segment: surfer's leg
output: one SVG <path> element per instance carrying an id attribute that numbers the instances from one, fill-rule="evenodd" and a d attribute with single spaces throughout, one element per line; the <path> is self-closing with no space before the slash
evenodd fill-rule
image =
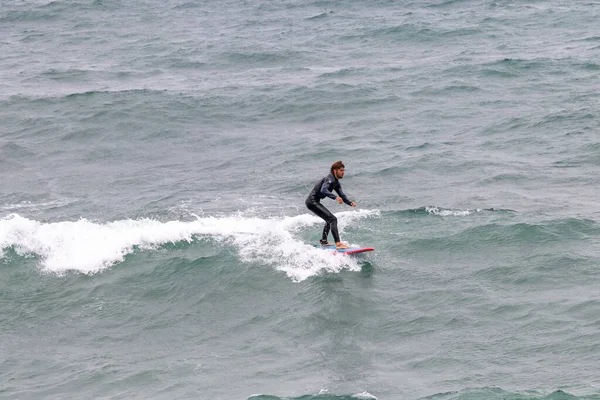
<path id="1" fill-rule="evenodd" d="M 327 222 L 323 230 L 323 239 L 327 240 L 330 229 L 336 243 L 340 241 L 338 229 L 337 224 L 337 219 L 334 214 L 333 214 L 325 207 L 320 203 L 316 206 L 319 210 L 321 214 L 317 214 Z"/>
<path id="2" fill-rule="evenodd" d="M 307 201 L 306 204 L 309 209 L 313 212 L 320 217 L 325 220 L 326 223 L 323 232 L 322 240 L 319 242 L 323 245 L 329 245 L 327 239 L 330 229 L 332 233 L 335 241 L 336 249 L 344 249 L 350 247 L 341 242 L 337 226 L 337 218 L 326 208 L 322 204 L 315 202 Z"/>
<path id="3" fill-rule="evenodd" d="M 326 242 L 330 229 L 334 237 L 336 243 L 340 241 L 339 236 L 337 225 L 337 218 L 326 208 L 320 203 L 308 202 L 306 204 L 308 208 L 318 216 L 323 219 L 324 219 L 326 223 L 323 230 L 323 235 L 322 240 Z"/>
<path id="4" fill-rule="evenodd" d="M 329 244 L 327 240 L 330 229 L 330 223 L 328 222 L 326 222 L 325 226 L 324 224 L 323 230 L 321 242 L 323 244 Z"/>

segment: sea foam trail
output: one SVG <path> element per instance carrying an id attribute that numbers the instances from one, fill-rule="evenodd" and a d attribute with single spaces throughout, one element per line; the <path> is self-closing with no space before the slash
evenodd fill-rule
<path id="1" fill-rule="evenodd" d="M 357 270 L 358 266 L 354 258 L 316 249 L 295 236 L 304 228 L 313 225 L 320 225 L 322 220 L 312 215 L 304 214 L 292 217 L 265 218 L 245 217 L 241 214 L 227 217 L 199 217 L 194 221 L 173 221 L 163 222 L 151 219 L 123 220 L 104 223 L 97 223 L 85 219 L 47 223 L 40 222 L 13 214 L 0 220 L 0 256 L 4 258 L 4 250 L 12 247 L 19 255 L 37 255 L 40 259 L 40 266 L 46 271 L 60 273 L 73 270 L 88 274 L 99 272 L 123 261 L 125 256 L 136 249 L 151 250 L 168 243 L 191 242 L 199 238 L 208 237 L 220 243 L 236 246 L 242 262 L 269 264 L 284 272 L 293 280 L 300 281 L 324 271 L 337 272 L 343 269 Z M 379 211 L 362 210 L 337 213 L 341 229 L 361 218 L 378 215 Z"/>

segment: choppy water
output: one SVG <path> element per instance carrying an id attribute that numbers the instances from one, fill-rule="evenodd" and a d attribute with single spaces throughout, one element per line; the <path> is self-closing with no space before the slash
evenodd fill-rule
<path id="1" fill-rule="evenodd" d="M 0 398 L 29 399 L 89 398 L 305 400 L 394 399 L 600 399 L 600 255 L 600 213 L 598 209 L 600 36 L 595 28 L 600 17 L 599 1 L 262 1 L 89 1 L 0 1 Z M 359 204 L 356 210 L 324 200 L 338 217 L 344 242 L 377 248 L 375 252 L 359 256 L 337 256 L 311 247 L 319 239 L 322 222 L 303 207 L 307 193 L 338 158 L 346 164 L 344 191 Z"/>

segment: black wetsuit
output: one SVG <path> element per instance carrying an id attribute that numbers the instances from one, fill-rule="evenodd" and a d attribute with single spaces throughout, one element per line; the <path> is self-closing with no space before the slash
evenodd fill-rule
<path id="1" fill-rule="evenodd" d="M 327 239 L 330 229 L 333 235 L 335 242 L 340 242 L 339 232 L 337 226 L 337 218 L 325 207 L 320 202 L 320 200 L 328 197 L 335 200 L 337 196 L 332 193 L 333 191 L 337 192 L 344 202 L 349 205 L 352 203 L 343 192 L 339 180 L 332 174 L 329 175 L 319 180 L 310 193 L 305 202 L 307 208 L 323 219 L 324 219 L 326 223 L 323 232 L 321 243 L 327 242 Z"/>

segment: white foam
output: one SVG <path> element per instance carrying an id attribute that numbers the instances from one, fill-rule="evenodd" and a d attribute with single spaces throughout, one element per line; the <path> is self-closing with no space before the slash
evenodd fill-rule
<path id="1" fill-rule="evenodd" d="M 377 400 L 377 397 L 376 397 L 366 391 L 365 392 L 359 393 L 354 395 L 353 397 L 360 399 L 369 400 Z"/>
<path id="2" fill-rule="evenodd" d="M 434 215 L 445 216 L 466 216 L 470 215 L 474 212 L 479 212 L 482 210 L 456 210 L 442 209 L 438 207 L 434 206 L 429 206 L 425 208 L 427 212 Z"/>
<path id="3" fill-rule="evenodd" d="M 365 392 L 355 394 L 351 397 L 363 400 L 379 400 L 374 396 L 366 391 L 363 391 Z M 329 393 L 328 389 L 321 389 L 318 394 L 319 395 L 325 395 L 329 394 Z"/>
<path id="4" fill-rule="evenodd" d="M 343 269 L 358 270 L 358 266 L 354 258 L 318 249 L 306 244 L 296 236 L 299 231 L 309 226 L 322 224 L 322 220 L 316 216 L 305 214 L 292 217 L 265 218 L 245 217 L 241 214 L 225 217 L 199 217 L 194 221 L 173 221 L 163 222 L 151 219 L 127 220 L 99 223 L 85 220 L 43 223 L 13 214 L 0 220 L 0 249 L 12 247 L 21 255 L 34 254 L 40 257 L 41 267 L 48 271 L 59 273 L 72 270 L 90 274 L 98 272 L 123 261 L 125 256 L 136 249 L 151 250 L 168 243 L 191 242 L 198 237 L 208 237 L 236 247 L 242 262 L 267 264 L 286 273 L 293 280 L 300 281 L 323 272 L 338 272 Z M 336 213 L 341 230 L 357 219 L 377 215 L 378 211 L 361 210 Z"/>
<path id="5" fill-rule="evenodd" d="M 0 210 L 8 212 L 14 212 L 21 209 L 28 209 L 33 211 L 46 209 L 51 208 L 56 208 L 66 206 L 76 201 L 74 200 L 64 199 L 50 201 L 38 202 L 25 201 L 18 203 L 14 204 L 10 204 L 0 205 Z"/>

